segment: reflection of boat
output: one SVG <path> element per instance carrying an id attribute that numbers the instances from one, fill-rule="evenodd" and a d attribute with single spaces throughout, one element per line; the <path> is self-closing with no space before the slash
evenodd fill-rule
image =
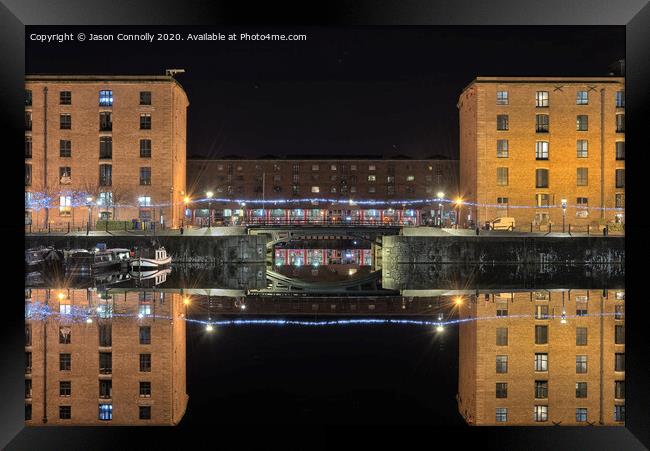
<path id="1" fill-rule="evenodd" d="M 128 249 L 117 248 L 115 249 L 109 249 L 101 250 L 97 249 L 90 251 L 83 249 L 77 249 L 68 251 L 65 259 L 66 268 L 66 272 L 71 273 L 79 273 L 83 274 L 88 273 L 92 274 L 110 270 L 125 269 L 128 267 L 128 261 L 130 254 Z"/>
<path id="2" fill-rule="evenodd" d="M 131 278 L 135 279 L 139 282 L 147 281 L 149 286 L 150 284 L 157 285 L 163 283 L 167 280 L 167 276 L 171 273 L 172 269 L 170 268 L 165 268 L 163 269 L 159 269 L 139 271 L 130 271 Z"/>
<path id="3" fill-rule="evenodd" d="M 157 268 L 165 266 L 171 263 L 171 256 L 168 255 L 164 247 L 162 247 L 155 249 L 139 249 L 134 254 L 130 263 L 132 271 L 136 271 L 141 272 L 154 270 Z"/>
<path id="4" fill-rule="evenodd" d="M 25 268 L 27 273 L 38 271 L 41 271 L 49 267 L 54 267 L 63 263 L 64 257 L 62 252 L 50 247 L 40 246 L 42 247 L 27 249 L 25 252 Z"/>

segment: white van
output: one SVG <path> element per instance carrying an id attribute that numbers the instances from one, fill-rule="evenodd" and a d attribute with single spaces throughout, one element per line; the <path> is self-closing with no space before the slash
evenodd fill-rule
<path id="1" fill-rule="evenodd" d="M 500 217 L 490 221 L 492 231 L 493 230 L 507 230 L 511 231 L 515 229 L 515 219 L 512 217 Z"/>

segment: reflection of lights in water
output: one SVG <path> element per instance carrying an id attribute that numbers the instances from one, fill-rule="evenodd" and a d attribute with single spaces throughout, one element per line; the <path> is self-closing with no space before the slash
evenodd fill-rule
<path id="1" fill-rule="evenodd" d="M 206 320 L 179 317 L 187 323 L 204 325 L 207 330 L 214 330 L 214 326 L 268 325 L 291 326 L 325 327 L 351 325 L 371 325 L 375 324 L 384 325 L 408 325 L 432 327 L 438 328 L 452 325 L 477 321 L 501 321 L 503 317 L 492 316 L 447 320 L 445 321 L 443 315 L 439 314 L 436 321 L 412 319 L 378 318 L 362 318 L 327 320 L 302 320 L 280 319 L 232 319 L 215 321 L 210 319 Z M 43 320 L 51 317 L 55 319 L 64 319 L 68 321 L 93 323 L 88 308 L 72 306 L 70 313 L 64 313 L 54 310 L 48 305 L 40 303 L 31 303 L 25 317 L 30 320 Z M 113 317 L 142 318 L 142 314 L 126 314 L 114 313 Z M 590 314 L 581 316 L 601 317 L 614 316 L 616 312 L 607 312 L 603 313 Z M 519 318 L 524 319 L 532 319 L 535 315 L 525 315 L 509 315 L 508 320 Z M 165 315 L 150 315 L 149 318 L 170 320 L 177 319 Z M 567 319 L 564 314 L 560 322 Z M 242 309 L 246 305 L 242 304 Z"/>

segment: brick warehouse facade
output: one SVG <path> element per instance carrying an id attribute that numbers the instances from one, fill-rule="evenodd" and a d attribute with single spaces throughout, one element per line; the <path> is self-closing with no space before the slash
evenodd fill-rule
<path id="1" fill-rule="evenodd" d="M 440 191 L 448 198 L 455 198 L 458 191 L 458 161 L 437 159 L 399 159 L 331 157 L 307 157 L 285 158 L 268 157 L 252 160 L 235 158 L 219 159 L 188 159 L 188 194 L 193 199 L 205 199 L 207 191 L 211 191 L 214 198 L 255 199 L 270 201 L 317 198 L 340 199 L 343 203 L 321 202 L 307 202 L 267 204 L 242 205 L 235 202 L 212 202 L 213 221 L 230 223 L 253 222 L 260 220 L 303 222 L 312 222 L 321 220 L 340 221 L 350 220 L 401 223 L 421 222 L 436 215 L 439 209 L 438 204 L 388 205 L 391 201 L 435 198 Z M 193 222 L 201 222 L 208 214 L 208 204 L 203 201 L 191 204 Z M 368 200 L 378 202 L 372 206 L 355 204 L 354 200 Z"/>
<path id="2" fill-rule="evenodd" d="M 470 295 L 460 306 L 459 316 L 463 321 L 459 326 L 459 378 L 458 407 L 460 413 L 470 425 L 614 425 L 623 425 L 625 420 L 625 373 L 624 314 L 625 290 L 552 290 L 548 291 Z"/>
<path id="3" fill-rule="evenodd" d="M 546 77 L 478 77 L 462 91 L 458 104 L 460 123 L 460 194 L 466 201 L 476 203 L 463 218 L 464 223 L 473 222 L 481 225 L 498 217 L 515 217 L 517 228 L 524 230 L 532 224 L 544 226 L 550 222 L 561 227 L 563 216 L 562 199 L 566 199 L 566 224 L 582 225 L 624 221 L 624 77 Z M 522 205 L 531 208 L 515 208 Z"/>
<path id="4" fill-rule="evenodd" d="M 178 425 L 185 412 L 188 400 L 186 392 L 186 324 L 183 318 L 186 309 L 180 294 L 145 291 L 104 292 L 81 289 L 26 289 L 26 312 L 31 314 L 25 320 L 26 337 L 25 350 L 25 382 L 26 424 L 36 426 L 53 425 Z M 38 316 L 39 307 L 45 304 L 59 316 L 51 316 L 44 319 Z M 91 311 L 92 322 L 88 323 L 76 314 Z"/>
<path id="5" fill-rule="evenodd" d="M 160 222 L 173 227 L 179 225 L 182 214 L 186 169 L 186 111 L 189 104 L 185 91 L 172 76 L 129 76 L 27 75 L 26 80 L 25 124 L 26 222 L 45 228 L 49 222 L 53 227 L 85 226 L 89 215 L 87 197 L 92 197 L 91 223 L 101 219 L 130 220 L 134 218 Z"/>

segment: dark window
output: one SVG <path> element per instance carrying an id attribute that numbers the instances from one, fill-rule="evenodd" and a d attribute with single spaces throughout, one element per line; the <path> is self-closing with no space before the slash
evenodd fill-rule
<path id="1" fill-rule="evenodd" d="M 25 139 L 25 158 L 32 158 L 32 137 L 30 136 L 26 136 Z"/>
<path id="2" fill-rule="evenodd" d="M 151 105 L 151 92 L 149 91 L 141 91 L 140 94 L 140 105 Z"/>
<path id="3" fill-rule="evenodd" d="M 578 115 L 577 118 L 577 130 L 580 131 L 587 131 L 588 129 L 588 116 L 586 115 Z"/>
<path id="4" fill-rule="evenodd" d="M 625 130 L 625 115 L 623 114 L 617 114 L 616 117 L 616 132 L 624 132 Z"/>
<path id="5" fill-rule="evenodd" d="M 99 333 L 99 346 L 104 347 L 108 347 L 112 346 L 112 327 L 110 323 L 105 324 L 100 324 L 98 329 Z"/>
<path id="6" fill-rule="evenodd" d="M 497 170 L 497 185 L 500 186 L 507 186 L 508 184 L 508 168 L 506 167 L 498 167 Z"/>
<path id="7" fill-rule="evenodd" d="M 508 357 L 507 355 L 497 355 L 496 358 L 496 373 L 507 373 L 507 369 Z"/>
<path id="8" fill-rule="evenodd" d="M 139 419 L 151 419 L 151 406 L 139 406 Z"/>
<path id="9" fill-rule="evenodd" d="M 624 91 L 617 91 L 616 94 L 616 106 L 617 108 L 621 108 L 625 107 L 625 98 Z"/>
<path id="10" fill-rule="evenodd" d="M 616 169 L 616 188 L 624 188 L 625 186 L 625 174 L 624 169 Z"/>
<path id="11" fill-rule="evenodd" d="M 25 186 L 31 186 L 32 182 L 32 168 L 31 164 L 25 164 Z"/>
<path id="12" fill-rule="evenodd" d="M 99 121 L 100 131 L 112 131 L 112 113 L 110 112 L 100 112 Z"/>
<path id="13" fill-rule="evenodd" d="M 61 353 L 60 356 L 60 370 L 63 371 L 70 371 L 71 369 L 71 354 L 69 353 Z"/>
<path id="14" fill-rule="evenodd" d="M 112 159 L 112 137 L 100 137 L 99 156 L 100 159 Z"/>
<path id="15" fill-rule="evenodd" d="M 112 165 L 108 164 L 99 164 L 99 182 L 100 186 L 112 186 Z"/>
<path id="16" fill-rule="evenodd" d="M 614 315 L 615 320 L 619 320 L 623 319 L 624 313 L 624 305 L 620 304 L 622 305 L 616 305 L 615 308 L 615 317 Z"/>
<path id="17" fill-rule="evenodd" d="M 576 398 L 587 398 L 587 382 L 576 382 Z"/>
<path id="18" fill-rule="evenodd" d="M 151 372 L 151 354 L 140 354 L 140 372 Z"/>
<path id="19" fill-rule="evenodd" d="M 615 371 L 625 371 L 625 354 L 623 353 L 616 353 L 615 356 Z"/>
<path id="20" fill-rule="evenodd" d="M 141 139 L 140 142 L 140 157 L 143 158 L 150 158 L 152 149 L 151 140 L 149 139 Z"/>
<path id="21" fill-rule="evenodd" d="M 59 419 L 71 419 L 71 406 L 59 406 Z"/>
<path id="22" fill-rule="evenodd" d="M 585 327 L 577 327 L 576 330 L 576 345 L 579 346 L 586 346 L 587 344 L 587 328 Z"/>
<path id="23" fill-rule="evenodd" d="M 99 398 L 106 399 L 108 399 L 112 397 L 112 380 L 108 379 L 110 380 L 99 380 Z"/>
<path id="24" fill-rule="evenodd" d="M 507 383 L 501 382 L 497 382 L 496 385 L 496 398 L 507 398 Z"/>
<path id="25" fill-rule="evenodd" d="M 25 114 L 25 130 L 29 131 L 32 130 L 32 114 L 30 111 L 26 111 Z"/>
<path id="26" fill-rule="evenodd" d="M 71 92 L 69 91 L 60 91 L 60 105 L 71 105 Z"/>
<path id="27" fill-rule="evenodd" d="M 32 405 L 30 404 L 25 404 L 25 420 L 31 420 L 32 418 Z"/>
<path id="28" fill-rule="evenodd" d="M 30 90 L 25 90 L 25 106 L 32 106 L 32 91 Z"/>
<path id="29" fill-rule="evenodd" d="M 546 380 L 536 380 L 535 383 L 535 398 L 540 399 L 544 399 L 548 398 L 548 381 Z"/>
<path id="30" fill-rule="evenodd" d="M 59 384 L 59 396 L 66 397 L 71 396 L 71 381 L 60 381 Z"/>
<path id="31" fill-rule="evenodd" d="M 624 160 L 625 158 L 625 142 L 623 141 L 619 141 L 617 142 L 616 143 L 616 160 Z"/>
<path id="32" fill-rule="evenodd" d="M 112 374 L 112 352 L 99 352 L 99 374 Z"/>
<path id="33" fill-rule="evenodd" d="M 63 184 L 67 184 L 71 183 L 71 167 L 60 167 L 59 170 L 60 183 Z"/>
<path id="34" fill-rule="evenodd" d="M 140 170 L 140 185 L 151 185 L 151 168 L 149 167 L 141 167 Z"/>
<path id="35" fill-rule="evenodd" d="M 497 130 L 508 130 L 509 128 L 509 122 L 508 115 L 497 115 Z"/>
<path id="36" fill-rule="evenodd" d="M 615 399 L 625 399 L 625 381 L 623 380 L 621 381 L 615 381 Z"/>
<path id="37" fill-rule="evenodd" d="M 536 117 L 536 132 L 541 133 L 549 132 L 549 115 L 545 114 L 537 114 Z"/>
<path id="38" fill-rule="evenodd" d="M 99 106 L 112 106 L 113 104 L 113 95 L 112 90 L 100 90 L 99 93 Z"/>
<path id="39" fill-rule="evenodd" d="M 625 330 L 624 325 L 615 325 L 615 344 L 624 344 L 625 342 Z"/>
<path id="40" fill-rule="evenodd" d="M 508 156 L 508 140 L 497 140 L 497 157 L 500 158 L 507 158 Z M 426 176 L 428 177 L 427 181 L 431 181 L 430 176 Z"/>
<path id="41" fill-rule="evenodd" d="M 535 319 L 539 320 L 543 320 L 548 319 L 549 316 L 548 311 L 548 305 L 538 305 L 536 306 L 535 307 Z"/>
<path id="42" fill-rule="evenodd" d="M 32 342 L 32 328 L 31 324 L 26 324 L 25 327 L 25 346 L 31 346 Z"/>
<path id="43" fill-rule="evenodd" d="M 577 186 L 588 186 L 588 168 L 577 168 Z"/>
<path id="44" fill-rule="evenodd" d="M 70 344 L 71 342 L 71 328 L 66 326 L 61 326 L 63 327 L 59 327 L 59 344 Z"/>
<path id="45" fill-rule="evenodd" d="M 504 327 L 500 327 L 496 329 L 496 345 L 499 346 L 504 346 L 508 345 L 508 329 Z"/>
<path id="46" fill-rule="evenodd" d="M 548 326 L 544 325 L 536 325 L 535 328 L 535 344 L 548 344 Z"/>
<path id="47" fill-rule="evenodd" d="M 151 327 L 149 326 L 141 326 L 139 329 L 139 343 L 143 345 L 147 344 L 151 344 Z"/>
<path id="48" fill-rule="evenodd" d="M 71 157 L 71 141 L 69 140 L 60 140 L 60 157 Z"/>
<path id="49" fill-rule="evenodd" d="M 539 188 L 548 188 L 549 184 L 549 170 L 547 169 L 536 169 L 536 187 Z"/>
<path id="50" fill-rule="evenodd" d="M 615 208 L 624 208 L 625 206 L 625 197 L 623 193 L 616 193 L 615 196 Z"/>
<path id="51" fill-rule="evenodd" d="M 151 382 L 147 381 L 141 381 L 139 384 L 139 396 L 142 397 L 151 397 Z"/>
<path id="52" fill-rule="evenodd" d="M 30 352 L 25 352 L 25 372 L 26 374 L 30 374 L 32 369 L 32 353 Z"/>
<path id="53" fill-rule="evenodd" d="M 624 422 L 625 420 L 625 405 L 615 405 L 615 411 L 614 413 L 615 421 Z"/>
<path id="54" fill-rule="evenodd" d="M 71 114 L 61 114 L 60 117 L 60 129 L 71 129 Z"/>
<path id="55" fill-rule="evenodd" d="M 25 379 L 25 398 L 28 399 L 32 398 L 32 380 L 30 379 Z"/>
<path id="56" fill-rule="evenodd" d="M 140 129 L 144 129 L 142 130 L 148 129 L 146 130 L 151 129 L 151 114 L 149 113 L 145 113 L 140 115 Z"/>

